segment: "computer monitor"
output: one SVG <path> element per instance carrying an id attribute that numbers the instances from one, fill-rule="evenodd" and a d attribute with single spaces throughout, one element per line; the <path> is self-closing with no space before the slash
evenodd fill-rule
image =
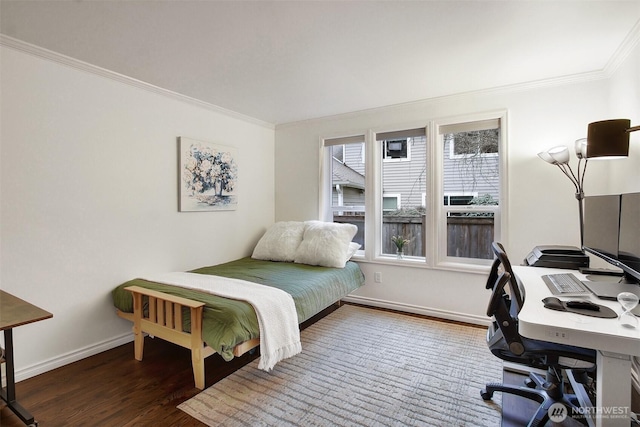
<path id="1" fill-rule="evenodd" d="M 584 200 L 584 228 L 583 243 L 584 249 L 592 253 L 605 259 L 609 258 L 614 259 L 618 257 L 619 235 L 620 205 L 620 195 L 603 195 L 599 196 L 587 196 Z"/>
<path id="2" fill-rule="evenodd" d="M 619 267 L 623 269 L 626 281 L 640 283 L 640 193 L 621 194 L 621 202 L 618 255 L 617 259 L 619 263 Z"/>
<path id="3" fill-rule="evenodd" d="M 584 238 L 583 249 L 603 259 L 609 263 L 623 270 L 624 274 L 623 282 L 640 284 L 640 193 L 629 193 L 620 195 L 589 196 L 584 199 Z"/>

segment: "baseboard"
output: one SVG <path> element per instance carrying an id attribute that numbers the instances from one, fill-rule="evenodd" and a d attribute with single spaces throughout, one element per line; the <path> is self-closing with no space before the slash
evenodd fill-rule
<path id="1" fill-rule="evenodd" d="M 348 302 L 382 308 L 415 314 L 419 314 L 432 317 L 484 326 L 490 325 L 490 318 L 483 316 L 478 316 L 462 313 L 442 310 L 426 307 L 383 300 L 372 298 L 357 296 L 350 296 L 343 298 L 343 301 Z"/>
<path id="2" fill-rule="evenodd" d="M 59 356 L 15 371 L 15 381 L 18 382 L 55 369 L 83 359 L 133 341 L 133 334 L 129 332 L 120 336 L 91 345 Z M 2 376 L 2 384 L 6 384 L 6 375 L 3 363 Z"/>

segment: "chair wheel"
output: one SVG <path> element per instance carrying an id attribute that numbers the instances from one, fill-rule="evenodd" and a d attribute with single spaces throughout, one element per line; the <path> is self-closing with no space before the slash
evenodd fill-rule
<path id="1" fill-rule="evenodd" d="M 483 400 L 491 400 L 493 396 L 493 392 L 489 392 L 485 390 L 481 390 L 480 393 L 481 396 Z"/>
<path id="2" fill-rule="evenodd" d="M 535 389 L 536 387 L 536 383 L 530 378 L 528 378 L 524 380 L 525 387 L 526 386 L 530 388 Z"/>

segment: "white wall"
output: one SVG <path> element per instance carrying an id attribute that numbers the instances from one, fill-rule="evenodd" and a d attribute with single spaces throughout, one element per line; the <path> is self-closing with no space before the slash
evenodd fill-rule
<path id="1" fill-rule="evenodd" d="M 152 272 L 187 270 L 249 255 L 257 240 L 274 219 L 274 128 L 138 87 L 3 46 L 1 53 L 1 240 L 0 288 L 54 313 L 52 319 L 20 327 L 14 333 L 18 380 L 110 347 L 131 338 L 131 324 L 116 317 L 109 291 L 124 281 Z M 239 199 L 237 211 L 178 213 L 177 138 L 181 136 L 238 147 Z"/>
<path id="2" fill-rule="evenodd" d="M 610 111 L 609 116 L 604 118 L 626 118 L 631 120 L 631 126 L 640 126 L 640 43 L 637 43 L 634 50 L 632 50 L 622 65 L 610 79 L 608 106 Z M 640 130 L 630 134 L 630 147 L 628 159 L 607 162 L 611 176 L 609 192 L 613 193 L 634 192 L 640 191 Z"/>
<path id="3" fill-rule="evenodd" d="M 637 48 L 611 80 L 603 73 L 585 76 L 581 79 L 553 82 L 527 87 L 516 87 L 424 101 L 278 126 L 276 132 L 276 220 L 304 220 L 319 217 L 319 140 L 324 137 L 362 134 L 371 128 L 381 128 L 451 116 L 501 109 L 508 109 L 508 195 L 504 213 L 507 217 L 507 229 L 503 231 L 503 241 L 514 263 L 520 263 L 533 247 L 540 244 L 559 244 L 579 246 L 578 208 L 572 184 L 554 167 L 539 159 L 536 153 L 556 145 L 568 145 L 572 152 L 575 139 L 586 137 L 587 123 L 619 115 L 630 117 L 634 123 L 640 123 L 640 110 L 637 99 L 637 81 L 632 85 L 634 91 L 622 93 L 631 102 L 624 102 L 615 95 L 615 103 L 626 108 L 614 109 L 609 103 L 612 85 L 627 87 L 630 79 L 637 79 L 638 58 L 640 53 Z M 361 266 L 366 276 L 366 286 L 353 293 L 360 302 L 474 322 L 485 322 L 487 294 L 484 285 L 486 273 L 470 273 L 362 262 Z M 612 173 L 613 167 L 604 162 L 593 166 L 591 161 L 585 183 L 588 195 L 593 187 L 602 192 L 613 186 L 608 179 L 621 179 Z M 639 191 L 637 180 L 640 154 L 635 149 L 634 158 L 626 160 L 628 171 L 635 170 L 635 191 Z M 382 272 L 382 283 L 373 283 L 374 272 Z M 600 189 L 598 180 L 608 183 Z"/>

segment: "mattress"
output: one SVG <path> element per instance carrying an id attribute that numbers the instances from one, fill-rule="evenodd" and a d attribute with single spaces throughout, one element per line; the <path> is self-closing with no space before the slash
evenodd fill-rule
<path id="1" fill-rule="evenodd" d="M 222 264 L 195 269 L 191 273 L 214 275 L 239 279 L 281 289 L 293 296 L 299 323 L 302 323 L 364 284 L 364 275 L 356 263 L 349 261 L 344 268 L 332 268 L 293 263 L 258 260 L 248 257 Z M 203 340 L 227 361 L 233 359 L 233 348 L 239 343 L 259 337 L 258 321 L 253 307 L 248 302 L 220 297 L 196 290 L 167 285 L 140 279 L 134 279 L 120 285 L 113 290 L 112 295 L 115 307 L 122 312 L 133 312 L 133 302 L 131 293 L 123 289 L 129 286 L 138 286 L 198 301 L 205 303 L 203 314 Z M 183 330 L 190 331 L 190 315 L 186 310 L 183 316 Z"/>

